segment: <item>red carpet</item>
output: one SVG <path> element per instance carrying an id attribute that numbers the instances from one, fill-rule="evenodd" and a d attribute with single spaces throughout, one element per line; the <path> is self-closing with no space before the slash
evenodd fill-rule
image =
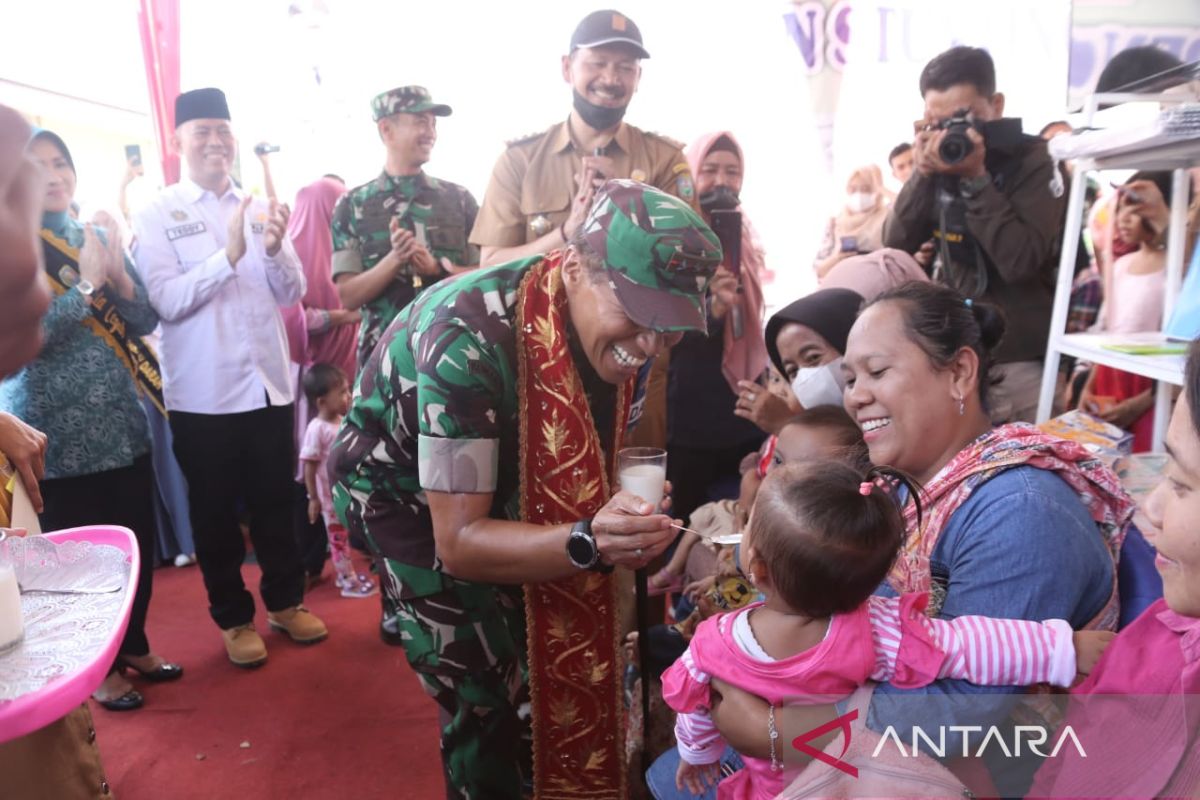
<path id="1" fill-rule="evenodd" d="M 352 798 L 443 798 L 435 705 L 421 690 L 400 649 L 383 645 L 378 634 L 379 599 L 343 599 L 333 585 L 328 564 L 325 582 L 310 591 L 305 604 L 328 624 L 331 636 L 320 644 L 305 648 L 270 630 L 260 603 L 255 622 L 269 649 L 269 661 L 257 670 L 240 670 L 227 661 L 219 632 L 211 620 L 198 567 L 157 569 L 147 631 L 154 651 L 185 666 L 182 680 L 157 685 L 131 678 L 147 699 L 144 709 L 118 714 L 91 704 L 104 766 L 117 800 L 188 800 L 192 798 Z M 245 566 L 244 574 L 257 602 L 258 567 Z"/>

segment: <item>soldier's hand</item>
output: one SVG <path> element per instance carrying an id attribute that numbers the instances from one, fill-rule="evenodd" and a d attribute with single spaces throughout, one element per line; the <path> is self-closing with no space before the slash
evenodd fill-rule
<path id="1" fill-rule="evenodd" d="M 240 260 L 245 254 L 247 249 L 245 235 L 246 211 L 252 200 L 251 196 L 247 195 L 243 199 L 229 223 L 226 254 L 230 264 L 235 267 Z"/>
<path id="2" fill-rule="evenodd" d="M 416 272 L 422 276 L 433 277 L 441 276 L 442 272 L 441 267 L 438 261 L 428 249 L 416 242 L 414 238 L 415 249 L 410 260 Z"/>
<path id="3" fill-rule="evenodd" d="M 272 258 L 279 252 L 283 239 L 286 235 L 287 225 L 290 215 L 290 209 L 286 203 L 279 203 L 273 198 L 270 202 L 269 215 L 264 234 L 264 245 L 267 255 Z"/>
<path id="4" fill-rule="evenodd" d="M 676 532 L 671 526 L 673 521 L 666 514 L 656 513 L 653 505 L 627 492 L 622 491 L 616 494 L 593 518 L 591 528 L 603 562 L 635 569 L 643 567 L 663 552 L 675 538 Z"/>
<path id="5" fill-rule="evenodd" d="M 400 226 L 398 221 L 394 217 L 389 226 L 390 234 L 391 252 L 397 259 L 397 267 L 409 261 L 418 245 L 412 232 Z"/>
<path id="6" fill-rule="evenodd" d="M 596 190 L 596 185 L 590 177 L 593 173 L 585 169 L 576 194 L 572 201 L 570 213 L 563 226 L 565 237 L 568 241 L 573 237 L 585 220 Z"/>

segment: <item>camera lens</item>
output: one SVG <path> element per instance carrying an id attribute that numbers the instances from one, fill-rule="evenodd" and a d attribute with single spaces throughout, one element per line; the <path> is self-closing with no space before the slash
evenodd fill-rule
<path id="1" fill-rule="evenodd" d="M 937 149 L 940 159 L 947 164 L 956 164 L 965 159 L 973 151 L 973 144 L 965 134 L 957 131 L 949 131 Z"/>

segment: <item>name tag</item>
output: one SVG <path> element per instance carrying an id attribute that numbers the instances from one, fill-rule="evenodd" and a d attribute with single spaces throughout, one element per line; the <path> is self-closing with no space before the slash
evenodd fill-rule
<path id="1" fill-rule="evenodd" d="M 171 228 L 166 229 L 167 237 L 169 241 L 175 241 L 179 239 L 199 234 L 206 231 L 206 227 L 204 222 L 196 222 Z"/>

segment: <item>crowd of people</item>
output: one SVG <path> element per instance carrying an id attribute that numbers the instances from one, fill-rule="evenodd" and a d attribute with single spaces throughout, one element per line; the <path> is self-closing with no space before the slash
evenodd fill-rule
<path id="1" fill-rule="evenodd" d="M 1194 351 L 1170 425 L 1168 477 L 1146 510 L 1156 527 L 1164 595 L 1114 638 L 1122 610 L 1117 574 L 1134 507 L 1115 475 L 1085 448 L 1034 428 L 1071 175 L 1046 149 L 1065 122 L 1030 137 L 1010 118 L 987 51 L 958 45 L 932 59 L 920 75 L 923 122 L 887 156 L 897 195 L 874 164 L 853 170 L 813 265 L 820 288 L 764 319 L 765 252 L 740 200 L 747 159 L 734 131 L 710 131 L 686 147 L 623 121 L 649 54 L 634 21 L 612 10 L 592 12 L 576 28 L 561 67 L 573 97 L 567 120 L 507 145 L 480 205 L 467 189 L 425 172 L 449 107 L 415 84 L 381 92 L 370 105 L 385 159 L 381 174 L 357 188 L 326 174 L 283 203 L 267 174 L 268 198 L 246 193 L 233 174 L 238 141 L 225 95 L 215 87 L 184 92 L 174 102 L 174 141 L 186 174 L 125 220 L 71 215 L 77 175 L 67 142 L 0 109 L 3 263 L 0 269 L 0 451 L 31 495 L 44 529 L 116 523 L 135 531 L 143 563 L 127 634 L 95 701 L 110 711 L 135 710 L 147 701 L 126 675 L 149 682 L 181 679 L 184 668 L 153 651 L 145 633 L 156 559 L 198 563 L 216 632 L 233 666 L 260 668 L 269 656 L 242 573 L 247 536 L 256 556 L 267 625 L 300 645 L 318 644 L 330 631 L 303 603 L 330 558 L 336 589 L 347 599 L 379 598 L 381 638 L 402 650 L 437 709 L 447 798 L 542 796 L 624 798 L 648 789 L 656 798 L 815 796 L 814 752 L 835 744 L 848 696 L 862 713 L 845 738 L 953 727 L 949 752 L 967 752 L 965 726 L 1042 724 L 1057 718 L 1020 687 L 1047 683 L 1073 692 L 1066 720 L 1085 720 L 1088 695 L 1155 694 L 1150 712 L 1180 738 L 1171 758 L 1094 739 L 1097 759 L 915 759 L 900 776 L 921 786 L 995 794 L 1186 793 L 1200 785 L 1198 747 L 1173 696 L 1197 692 L 1200 538 L 1193 501 L 1200 476 L 1200 351 Z M 1139 172 L 1089 211 L 1091 235 L 1076 279 L 1080 325 L 1127 333 L 1161 326 L 1170 176 Z M 1149 379 L 1080 364 L 1059 399 L 1134 432 L 1138 449 L 1148 449 L 1154 390 Z M 619 488 L 616 456 L 627 445 L 666 451 L 666 498 Z M 633 572 L 649 568 L 648 595 L 666 597 L 669 622 L 633 634 Z M 657 697 L 645 719 L 629 682 Z M 808 751 L 789 743 L 815 728 Z M 174 521 L 173 550 L 157 541 Z"/>

